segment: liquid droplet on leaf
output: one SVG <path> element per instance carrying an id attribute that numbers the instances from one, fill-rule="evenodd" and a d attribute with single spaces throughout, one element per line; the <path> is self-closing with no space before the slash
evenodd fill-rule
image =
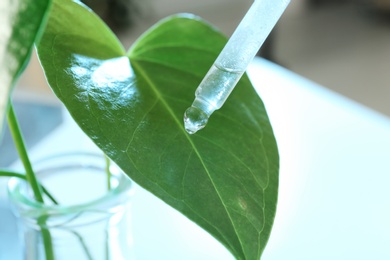
<path id="1" fill-rule="evenodd" d="M 196 107 L 191 106 L 185 111 L 184 118 L 184 123 L 185 129 L 189 134 L 193 134 L 197 132 L 199 130 L 203 128 L 204 128 L 208 121 L 208 115 L 200 109 Z"/>

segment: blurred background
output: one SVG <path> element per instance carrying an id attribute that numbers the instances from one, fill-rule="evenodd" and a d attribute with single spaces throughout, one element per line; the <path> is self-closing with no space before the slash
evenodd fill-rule
<path id="1" fill-rule="evenodd" d="M 390 117 L 390 106 L 388 101 L 390 94 L 390 0 L 291 0 L 290 5 L 262 49 L 260 55 L 275 62 L 292 71 L 384 114 Z M 84 0 L 84 2 L 97 12 L 109 25 L 127 48 L 148 28 L 162 18 L 180 12 L 194 13 L 212 23 L 229 37 L 254 0 L 104 0 Z M 14 92 L 15 109 L 21 119 L 22 129 L 24 128 L 28 146 L 32 146 L 49 131 L 58 125 L 60 121 L 61 111 L 59 103 L 47 85 L 37 60 L 34 56 L 31 62 Z M 9 164 L 17 157 L 7 133 L 0 146 L 1 153 L 0 166 Z M 44 115 L 44 123 L 38 119 Z"/>

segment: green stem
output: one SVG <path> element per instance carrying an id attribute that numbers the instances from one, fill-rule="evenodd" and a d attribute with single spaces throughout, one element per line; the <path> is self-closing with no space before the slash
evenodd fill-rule
<path id="1" fill-rule="evenodd" d="M 26 180 L 26 175 L 24 174 L 11 171 L 2 169 L 0 169 L 0 176 L 7 177 L 14 177 Z M 46 195 L 54 204 L 58 205 L 58 203 L 57 201 L 49 192 L 43 185 L 39 184 L 42 190 Z"/>
<path id="2" fill-rule="evenodd" d="M 44 227 L 43 224 L 45 224 L 46 221 L 48 217 L 46 216 L 45 216 L 38 219 L 38 224 L 41 228 L 41 232 L 43 240 L 44 248 L 45 252 L 46 260 L 55 260 L 53 247 L 51 234 L 50 233 L 49 229 Z"/>
<path id="3" fill-rule="evenodd" d="M 20 158 L 24 166 L 26 173 L 26 180 L 30 185 L 36 200 L 41 203 L 45 203 L 44 202 L 41 189 L 31 165 L 20 129 L 13 107 L 11 100 L 10 99 L 8 112 L 7 117 L 10 131 Z M 46 260 L 54 260 L 54 255 L 52 243 L 51 235 L 48 229 L 44 227 L 47 217 L 47 216 L 38 218 L 38 225 L 42 227 L 41 231 L 44 245 Z"/>
<path id="4" fill-rule="evenodd" d="M 105 154 L 106 168 L 105 168 L 107 179 L 107 190 L 110 191 L 111 189 L 111 175 L 110 166 L 111 162 L 108 156 L 106 155 Z M 108 228 L 109 230 L 109 225 L 107 222 L 106 226 L 107 224 L 105 231 L 105 258 L 106 260 L 110 259 L 109 239 L 109 233 Z"/>
<path id="5" fill-rule="evenodd" d="M 105 156 L 106 165 L 105 169 L 107 178 L 107 189 L 110 190 L 111 190 L 111 178 L 110 165 L 111 163 L 109 158 L 106 154 Z"/>
<path id="6" fill-rule="evenodd" d="M 11 134 L 15 143 L 17 150 L 26 172 L 26 178 L 32 189 L 35 198 L 39 203 L 44 203 L 42 192 L 39 185 L 36 177 L 32 168 L 30 160 L 28 156 L 26 148 L 24 142 L 16 116 L 11 101 L 10 103 L 8 114 L 8 122 Z"/>

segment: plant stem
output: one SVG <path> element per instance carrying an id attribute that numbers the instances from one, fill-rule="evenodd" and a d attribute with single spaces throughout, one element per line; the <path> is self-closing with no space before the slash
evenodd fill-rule
<path id="1" fill-rule="evenodd" d="M 44 203 L 42 192 L 39 185 L 36 177 L 33 171 L 30 160 L 28 156 L 26 148 L 24 142 L 16 116 L 11 101 L 10 104 L 8 114 L 8 122 L 11 134 L 15 143 L 17 150 L 26 172 L 26 178 L 32 189 L 35 198 L 39 203 Z"/>
<path id="2" fill-rule="evenodd" d="M 107 189 L 110 190 L 111 190 L 111 176 L 110 165 L 111 163 L 109 157 L 107 155 L 103 155 L 105 156 L 106 165 L 105 172 L 106 170 L 107 182 Z"/>
<path id="3" fill-rule="evenodd" d="M 26 173 L 26 179 L 32 188 L 35 199 L 40 203 L 44 203 L 41 189 L 31 165 L 20 129 L 13 107 L 11 100 L 9 102 L 9 107 L 7 117 L 10 130 L 12 136 L 17 150 L 20 158 L 24 166 Z M 48 229 L 43 226 L 46 224 L 47 216 L 42 217 L 38 218 L 38 224 L 41 228 L 42 237 L 44 245 L 46 260 L 54 260 L 54 255 L 52 243 L 51 235 Z"/>
<path id="4" fill-rule="evenodd" d="M 0 176 L 7 177 L 15 177 L 26 180 L 26 175 L 24 174 L 11 171 L 2 169 L 0 169 Z M 39 184 L 42 190 L 46 195 L 54 204 L 58 205 L 58 203 L 57 201 L 43 185 Z"/>
<path id="5" fill-rule="evenodd" d="M 106 165 L 105 172 L 106 170 L 107 183 L 107 187 L 108 193 L 111 189 L 111 175 L 110 166 L 111 162 L 109 157 L 107 155 L 103 155 L 105 156 Z M 106 260 L 110 259 L 109 238 L 109 230 L 108 232 L 109 226 L 109 222 L 107 222 L 105 232 L 105 258 Z"/>

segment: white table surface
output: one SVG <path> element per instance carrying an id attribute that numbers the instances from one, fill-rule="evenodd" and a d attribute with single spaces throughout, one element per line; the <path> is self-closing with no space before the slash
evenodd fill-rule
<path id="1" fill-rule="evenodd" d="M 281 67 L 262 59 L 255 59 L 248 71 L 252 81 L 266 105 L 279 147 L 281 161 L 280 178 L 280 189 L 278 210 L 270 240 L 262 258 L 264 260 L 372 260 L 390 259 L 390 119 L 350 100 L 332 92 Z M 205 232 L 141 188 L 136 187 L 132 208 L 133 238 L 137 259 L 144 260 L 207 259 L 218 260 L 234 259 L 223 247 Z M 38 158 L 54 151 L 95 150 L 94 146 L 84 135 L 67 115 L 65 122 L 31 151 L 32 158 Z M 0 183 L 0 202 L 5 198 L 4 179 Z"/>

